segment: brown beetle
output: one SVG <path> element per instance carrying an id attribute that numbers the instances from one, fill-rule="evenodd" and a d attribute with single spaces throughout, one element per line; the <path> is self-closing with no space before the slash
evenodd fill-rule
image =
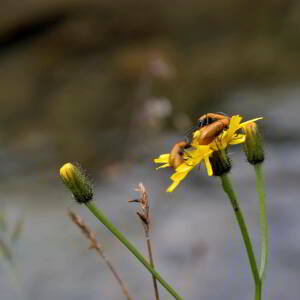
<path id="1" fill-rule="evenodd" d="M 218 135 L 222 133 L 223 130 L 228 128 L 231 118 L 222 113 L 207 113 L 199 118 L 196 125 L 189 129 L 186 133 L 186 141 L 181 141 L 175 144 L 172 149 L 170 153 L 169 159 L 169 163 L 172 168 L 175 169 L 184 162 L 184 150 L 190 148 L 193 137 L 193 133 L 198 130 L 200 130 L 198 138 L 198 145 L 207 145 L 211 143 Z"/>
<path id="2" fill-rule="evenodd" d="M 173 147 L 170 153 L 169 159 L 169 163 L 170 165 L 174 170 L 180 165 L 184 162 L 184 149 L 185 149 L 191 146 L 190 145 L 189 143 L 185 141 L 181 141 L 181 142 L 176 143 Z"/>
<path id="3" fill-rule="evenodd" d="M 206 145 L 212 142 L 224 129 L 228 128 L 229 123 L 231 118 L 222 113 L 207 113 L 199 118 L 196 125 L 189 129 L 186 134 L 186 139 L 188 144 L 192 143 L 193 133 L 196 131 L 200 129 L 200 134 L 198 138 L 198 141 L 199 145 Z"/>

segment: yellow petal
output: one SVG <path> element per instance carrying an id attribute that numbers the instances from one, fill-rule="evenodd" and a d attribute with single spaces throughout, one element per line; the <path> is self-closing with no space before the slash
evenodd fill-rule
<path id="1" fill-rule="evenodd" d="M 74 176 L 75 170 L 75 166 L 71 163 L 65 163 L 60 169 L 60 176 L 65 180 L 69 180 L 73 178 Z"/>
<path id="2" fill-rule="evenodd" d="M 205 164 L 208 174 L 208 176 L 212 176 L 213 174 L 212 168 L 211 164 L 209 160 L 209 156 L 206 156 L 204 159 Z"/>
<path id="3" fill-rule="evenodd" d="M 163 154 L 158 157 L 159 158 L 154 159 L 154 162 L 157 163 L 168 163 L 169 161 L 169 155 L 171 154 Z"/>
<path id="4" fill-rule="evenodd" d="M 155 169 L 157 170 L 163 168 L 170 167 L 170 164 L 168 163 L 165 164 L 160 166 Z"/>
<path id="5" fill-rule="evenodd" d="M 238 115 L 234 115 L 236 116 L 232 116 L 230 121 L 229 128 L 226 132 L 227 132 L 228 138 L 230 138 L 237 130 L 238 129 L 240 128 L 240 122 L 242 119 L 243 118 Z"/>
<path id="6" fill-rule="evenodd" d="M 230 145 L 238 144 L 243 143 L 245 142 L 246 136 L 243 134 L 238 134 L 240 135 L 236 135 L 238 136 L 236 137 L 229 142 Z"/>
<path id="7" fill-rule="evenodd" d="M 191 157 L 194 159 L 198 160 L 199 158 L 204 159 L 202 158 L 213 150 L 210 149 L 210 145 L 197 145 L 196 147 L 195 145 L 195 150 L 191 152 Z"/>
<path id="8" fill-rule="evenodd" d="M 180 182 L 174 182 L 168 187 L 167 192 L 171 192 L 176 188 L 179 183 Z"/>
<path id="9" fill-rule="evenodd" d="M 190 170 L 189 171 L 181 172 L 177 172 L 173 174 L 170 178 L 174 181 L 178 181 L 179 182 L 184 179 Z"/>
<path id="10" fill-rule="evenodd" d="M 178 167 L 176 168 L 176 172 L 189 172 L 193 167 L 193 165 L 189 165 L 185 163 L 182 164 Z"/>
<path id="11" fill-rule="evenodd" d="M 264 119 L 262 118 L 264 117 L 261 117 L 257 118 L 244 122 L 240 124 L 240 128 L 245 126 L 250 123 L 255 122 L 258 120 Z"/>
<path id="12" fill-rule="evenodd" d="M 200 131 L 201 130 L 198 130 L 194 132 L 193 137 L 194 138 L 195 138 L 199 137 Z"/>

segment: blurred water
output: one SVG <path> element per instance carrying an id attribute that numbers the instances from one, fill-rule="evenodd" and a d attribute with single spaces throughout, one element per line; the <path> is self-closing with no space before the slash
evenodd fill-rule
<path id="1" fill-rule="evenodd" d="M 166 278 L 185 299 L 225 299 L 236 300 L 253 298 L 253 284 L 240 234 L 227 198 L 223 193 L 217 178 L 208 178 L 203 171 L 190 174 L 174 193 L 168 194 L 163 192 L 169 183 L 168 177 L 171 173 L 167 170 L 155 171 L 149 156 L 140 164 L 127 163 L 117 168 L 116 176 L 103 176 L 95 184 L 96 201 L 106 214 L 127 236 L 146 255 L 146 247 L 142 228 L 133 208 L 126 201 L 136 195 L 131 191 L 137 183 L 142 181 L 150 191 L 152 220 L 152 235 L 155 261 L 159 272 Z M 0 265 L 0 280 L 1 300 L 47 300 L 60 299 L 64 300 L 89 299 L 123 299 L 121 291 L 104 263 L 95 253 L 87 249 L 88 243 L 75 226 L 68 219 L 66 215 L 68 206 L 74 208 L 97 233 L 98 240 L 126 283 L 134 299 L 153 299 L 152 280 L 150 275 L 84 208 L 75 204 L 56 176 L 47 173 L 30 176 L 1 184 L 1 202 L 11 222 L 21 214 L 26 216 L 26 224 L 21 238 L 14 250 L 14 266 L 2 261 Z M 264 299 L 298 299 L 300 292 L 299 280 L 300 272 L 300 238 L 299 197 L 300 143 L 297 138 L 278 141 L 274 132 L 268 137 L 274 120 L 278 120 L 278 137 L 283 135 L 279 132 L 286 126 L 285 118 L 299 109 L 298 99 L 288 101 L 289 109 L 285 115 L 281 115 L 282 102 L 272 106 L 268 112 L 268 118 L 265 122 L 267 139 L 266 148 L 267 157 L 265 167 L 270 228 L 270 255 L 264 292 Z M 243 154 L 237 150 L 232 150 L 233 168 L 231 175 L 242 205 L 257 250 L 259 241 L 258 222 L 258 204 L 255 193 L 255 179 L 253 170 L 246 164 Z M 164 144 L 161 150 L 149 147 L 147 151 L 155 156 L 169 147 L 174 138 L 170 136 L 170 141 Z M 162 300 L 172 298 L 161 288 Z M 250 115 L 256 104 L 252 103 L 247 110 Z M 298 119 L 291 118 L 291 122 L 299 128 Z M 248 106 L 244 103 L 244 110 Z"/>

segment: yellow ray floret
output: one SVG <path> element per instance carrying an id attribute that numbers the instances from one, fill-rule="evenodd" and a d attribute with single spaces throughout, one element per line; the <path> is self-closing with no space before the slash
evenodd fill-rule
<path id="1" fill-rule="evenodd" d="M 161 163 L 164 165 L 159 166 L 157 169 L 168 167 L 170 167 L 169 160 L 170 154 L 163 154 L 158 157 L 159 158 L 154 159 L 154 162 L 157 163 Z"/>

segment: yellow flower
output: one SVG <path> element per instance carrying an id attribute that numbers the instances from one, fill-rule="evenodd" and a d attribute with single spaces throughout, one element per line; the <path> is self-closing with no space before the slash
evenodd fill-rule
<path id="1" fill-rule="evenodd" d="M 60 175 L 62 179 L 63 180 L 68 181 L 73 178 L 75 171 L 75 166 L 71 163 L 65 163 L 60 169 Z"/>
<path id="2" fill-rule="evenodd" d="M 86 203 L 91 200 L 92 200 L 93 196 L 93 192 L 90 183 L 88 179 L 79 167 L 74 165 L 71 163 L 65 163 L 60 169 L 60 176 L 62 180 L 65 185 L 72 193 L 76 201 L 80 203 Z"/>
<path id="3" fill-rule="evenodd" d="M 243 132 L 245 133 L 246 137 L 245 143 L 243 144 L 243 148 L 246 155 L 247 159 L 250 164 L 255 165 L 262 163 L 264 160 L 264 151 L 263 140 L 260 132 L 257 127 L 256 123 L 252 122 L 250 122 L 244 126 L 243 127 Z"/>
<path id="4" fill-rule="evenodd" d="M 213 175 L 212 167 L 210 161 L 210 157 L 214 151 L 219 151 L 225 149 L 230 145 L 244 143 L 246 138 L 245 134 L 237 133 L 241 128 L 245 128 L 245 126 L 262 118 L 258 118 L 242 123 L 241 124 L 242 117 L 236 115 L 231 117 L 229 125 L 227 130 L 222 131 L 222 133 L 213 140 L 210 144 L 206 145 L 199 145 L 198 139 L 200 134 L 200 129 L 196 131 L 193 135 L 193 139 L 191 145 L 191 150 L 185 150 L 183 163 L 176 168 L 174 174 L 170 177 L 173 182 L 168 188 L 166 192 L 172 192 L 177 186 L 187 175 L 194 167 L 198 165 L 203 161 L 206 168 L 209 176 Z M 171 167 L 169 160 L 171 154 L 163 154 L 154 160 L 155 163 L 162 163 L 163 165 L 157 168 Z"/>

